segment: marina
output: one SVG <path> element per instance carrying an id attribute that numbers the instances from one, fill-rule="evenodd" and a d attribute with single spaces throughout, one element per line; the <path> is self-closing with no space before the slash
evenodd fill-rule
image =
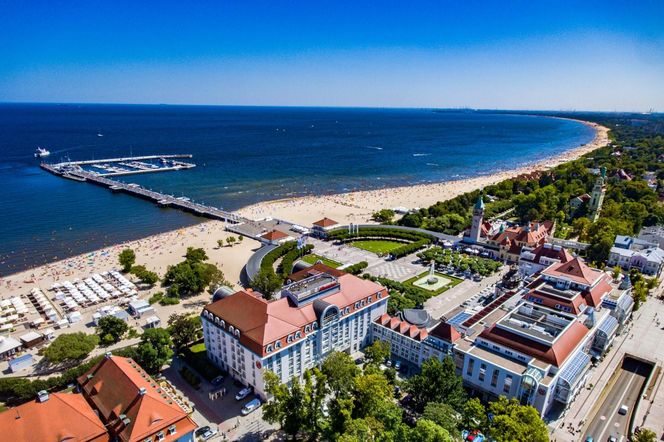
<path id="1" fill-rule="evenodd" d="M 182 159 L 189 159 L 193 157 L 191 154 L 174 154 L 170 155 L 156 155 L 103 159 L 96 160 L 68 161 L 48 165 L 57 170 L 64 171 L 68 173 L 73 171 L 82 170 L 101 176 L 122 176 L 147 173 L 183 170 L 194 168 L 196 165 L 193 163 L 182 161 Z"/>

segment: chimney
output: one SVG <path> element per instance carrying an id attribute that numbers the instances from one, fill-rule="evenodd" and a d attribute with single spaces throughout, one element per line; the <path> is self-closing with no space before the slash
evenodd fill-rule
<path id="1" fill-rule="evenodd" d="M 139 395 L 144 396 L 146 392 L 146 388 L 145 387 L 141 387 L 139 390 Z"/>

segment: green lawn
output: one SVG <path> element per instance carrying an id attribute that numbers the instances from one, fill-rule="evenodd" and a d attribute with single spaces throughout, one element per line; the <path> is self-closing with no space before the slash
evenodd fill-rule
<path id="1" fill-rule="evenodd" d="M 218 376 L 223 374 L 221 370 L 211 363 L 207 357 L 206 351 L 204 343 L 195 344 L 183 351 L 183 357 L 190 367 L 197 371 L 200 375 L 209 381 Z"/>
<path id="2" fill-rule="evenodd" d="M 436 272 L 436 276 L 449 280 L 450 282 L 446 285 L 442 287 L 435 290 L 429 290 L 425 288 L 419 287 L 414 284 L 417 280 L 424 277 L 430 273 L 427 271 L 416 276 L 404 281 L 403 285 L 407 285 L 431 292 L 432 296 L 436 296 L 446 291 L 455 286 L 463 281 L 463 280 L 449 275 Z"/>
<path id="3" fill-rule="evenodd" d="M 399 242 L 395 241 L 385 240 L 358 240 L 350 243 L 351 246 L 355 247 L 375 253 L 383 255 L 387 254 L 391 251 L 404 245 L 404 243 Z"/>
<path id="4" fill-rule="evenodd" d="M 313 265 L 317 262 L 320 261 L 325 265 L 332 268 L 339 268 L 342 264 L 340 263 L 315 254 L 310 254 L 300 258 L 305 262 Z"/>

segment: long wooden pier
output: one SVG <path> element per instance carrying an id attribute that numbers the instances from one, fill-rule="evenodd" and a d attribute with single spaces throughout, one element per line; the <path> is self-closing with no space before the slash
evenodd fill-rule
<path id="1" fill-rule="evenodd" d="M 137 184 L 131 183 L 126 183 L 107 178 L 96 173 L 87 171 L 81 168 L 78 164 L 68 163 L 50 164 L 42 163 L 39 167 L 53 174 L 78 181 L 87 181 L 100 186 L 108 188 L 113 191 L 126 193 L 143 199 L 151 201 L 163 207 L 171 207 L 192 213 L 196 215 L 232 223 L 241 223 L 251 221 L 234 213 L 223 210 L 215 207 L 194 202 L 187 198 L 165 194 L 147 189 Z M 119 160 L 126 161 L 134 160 L 135 158 Z M 156 156 L 153 158 L 162 158 L 165 156 Z"/>

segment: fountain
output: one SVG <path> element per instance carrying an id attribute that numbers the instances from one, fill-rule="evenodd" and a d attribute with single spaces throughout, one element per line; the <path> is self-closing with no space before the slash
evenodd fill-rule
<path id="1" fill-rule="evenodd" d="M 438 279 L 435 275 L 435 261 L 433 261 L 432 260 L 430 269 L 429 274 L 426 281 L 428 285 L 434 285 L 438 283 Z"/>

